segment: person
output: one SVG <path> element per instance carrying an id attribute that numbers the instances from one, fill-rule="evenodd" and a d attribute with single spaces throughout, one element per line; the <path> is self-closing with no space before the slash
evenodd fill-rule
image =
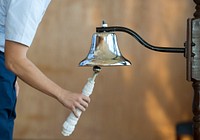
<path id="1" fill-rule="evenodd" d="M 70 110 L 78 117 L 76 113 L 76 108 L 80 109 L 81 111 L 85 111 L 91 99 L 80 93 L 74 93 L 68 90 L 64 89 L 51 80 L 40 71 L 27 56 L 27 52 L 33 40 L 38 27 L 49 4 L 51 0 L 0 0 L 0 140 L 13 140 L 13 134 L 14 120 L 16 116 L 15 110 L 16 100 L 18 92 L 18 85 L 15 79 L 19 78 L 26 83 L 45 94 L 49 95 L 57 100 L 67 108 Z"/>

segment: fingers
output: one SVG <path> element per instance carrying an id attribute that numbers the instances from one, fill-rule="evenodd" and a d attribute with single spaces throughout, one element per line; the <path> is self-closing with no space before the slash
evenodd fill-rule
<path id="1" fill-rule="evenodd" d="M 80 113 L 79 115 L 78 112 L 76 108 L 74 106 L 72 110 L 72 111 L 75 116 L 75 117 L 79 118 L 80 116 L 79 117 Z"/>
<path id="2" fill-rule="evenodd" d="M 72 111 L 77 118 L 80 117 L 80 110 L 81 112 L 86 111 L 87 106 L 88 108 L 88 103 L 90 100 L 91 99 L 87 99 L 86 101 L 82 99 L 80 101 L 75 103 L 76 104 L 72 107 Z"/>
<path id="3" fill-rule="evenodd" d="M 90 98 L 86 96 L 82 95 L 78 102 L 77 101 L 76 108 L 77 108 L 82 111 L 85 111 L 88 106 L 89 102 L 90 102 Z"/>
<path id="4" fill-rule="evenodd" d="M 88 96 L 82 95 L 82 98 L 85 102 L 90 103 L 90 98 Z"/>
<path id="5" fill-rule="evenodd" d="M 78 111 L 84 112 L 82 111 L 86 111 L 86 107 L 87 108 L 90 101 L 90 98 L 86 96 L 82 95 L 81 94 L 78 98 L 77 96 L 77 99 L 74 103 L 71 109 L 75 116 L 78 117 L 80 116 L 80 112 Z"/>
<path id="6" fill-rule="evenodd" d="M 59 94 L 59 96 L 57 98 L 59 102 L 60 102 L 66 107 L 73 112 L 76 117 L 79 117 L 80 114 L 79 113 L 86 110 L 86 108 L 87 108 L 90 101 L 90 98 L 82 94 L 78 93 L 73 93 L 69 91 L 65 90 L 63 90 L 63 93 Z"/>

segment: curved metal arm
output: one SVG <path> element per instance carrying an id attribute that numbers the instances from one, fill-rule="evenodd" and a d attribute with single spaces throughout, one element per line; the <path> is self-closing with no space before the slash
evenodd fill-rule
<path id="1" fill-rule="evenodd" d="M 162 47 L 154 46 L 148 43 L 140 37 L 137 33 L 130 29 L 125 27 L 117 26 L 112 26 L 108 27 L 98 27 L 96 28 L 96 32 L 114 32 L 118 31 L 121 32 L 125 32 L 131 35 L 132 36 L 144 46 L 149 49 L 156 51 L 162 52 L 177 53 L 185 53 L 185 48 L 174 48 Z"/>

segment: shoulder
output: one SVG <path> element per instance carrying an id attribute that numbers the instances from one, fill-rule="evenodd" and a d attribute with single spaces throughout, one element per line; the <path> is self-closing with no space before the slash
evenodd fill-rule
<path id="1" fill-rule="evenodd" d="M 6 30 L 6 39 L 14 41 L 30 46 L 35 35 L 36 31 L 43 16 L 50 2 L 50 0 L 11 0 L 8 10 L 7 15 L 5 28 Z"/>

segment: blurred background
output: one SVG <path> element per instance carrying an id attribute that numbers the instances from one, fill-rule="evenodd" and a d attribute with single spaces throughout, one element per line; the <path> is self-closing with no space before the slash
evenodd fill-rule
<path id="1" fill-rule="evenodd" d="M 118 39 L 118 44 L 123 55 L 132 62 L 132 66 L 103 68 L 96 80 L 95 88 L 91 97 L 91 102 L 86 112 L 83 113 L 73 134 L 69 137 L 63 137 L 61 133 L 63 123 L 70 112 L 54 99 L 47 96 L 20 81 L 20 93 L 17 105 L 17 118 L 15 122 L 15 127 L 14 138 L 17 140 L 39 139 L 64 140 L 108 140 L 112 139 L 119 140 L 175 140 L 176 134 L 175 125 L 180 122 L 191 121 L 192 117 L 192 106 L 193 90 L 190 82 L 186 82 L 186 60 L 182 54 L 175 54 L 155 52 L 145 48 L 129 35 L 124 33 L 117 33 Z M 116 25 L 128 27 L 135 31 L 151 44 L 159 46 L 178 47 L 182 47 L 186 39 L 186 21 L 188 17 L 192 18 L 195 11 L 195 3 L 191 0 L 105 0 L 52 0 L 39 27 L 33 43 L 28 53 L 28 57 L 51 79 L 63 87 L 75 92 L 80 92 L 88 79 L 93 73 L 92 68 L 78 67 L 79 62 L 86 57 L 89 51 L 91 43 L 91 39 L 96 27 L 101 25 L 103 19 L 110 25 Z"/>

